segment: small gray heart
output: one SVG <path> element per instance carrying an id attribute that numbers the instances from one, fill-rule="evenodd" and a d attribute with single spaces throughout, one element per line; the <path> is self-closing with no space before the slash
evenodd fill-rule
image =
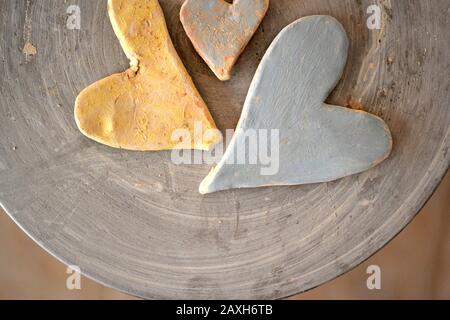
<path id="1" fill-rule="evenodd" d="M 324 102 L 341 77 L 346 64 L 348 52 L 348 39 L 345 31 L 341 24 L 330 16 L 309 16 L 296 21 L 284 29 L 273 42 L 262 60 L 251 85 L 235 135 L 220 162 L 203 181 L 199 190 L 203 194 L 229 189 L 279 185 L 293 185 L 326 182 L 335 180 L 367 170 L 380 163 L 388 157 L 392 148 L 392 136 L 385 122 L 381 119 L 368 113 L 326 104 Z M 252 164 L 237 164 L 235 159 L 239 146 L 246 145 L 249 130 L 277 130 L 279 134 L 279 168 L 275 174 L 262 174 L 264 170 L 262 163 Z"/>
<path id="2" fill-rule="evenodd" d="M 186 32 L 196 50 L 205 61 L 218 78 L 223 81 L 229 80 L 231 76 L 231 71 L 239 57 L 256 31 L 265 16 L 269 6 L 269 0 L 234 0 L 232 4 L 222 0 L 186 0 L 181 9 L 180 15 L 181 21 Z"/>

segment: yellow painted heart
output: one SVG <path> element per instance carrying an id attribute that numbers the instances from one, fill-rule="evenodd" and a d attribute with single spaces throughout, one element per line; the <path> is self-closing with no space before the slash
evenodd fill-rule
<path id="1" fill-rule="evenodd" d="M 93 84 L 81 92 L 76 101 L 75 118 L 80 131 L 88 137 L 98 142 L 112 147 L 132 150 L 149 151 L 189 148 L 208 150 L 221 139 L 220 134 L 209 135 L 209 139 L 203 139 L 202 132 L 216 128 L 214 121 L 206 105 L 189 76 L 172 43 L 162 10 L 157 0 L 108 0 L 108 7 L 110 18 L 115 32 L 127 56 L 131 62 L 131 67 L 125 72 L 108 77 Z M 173 133 L 181 128 L 190 133 L 190 141 L 173 140 Z M 195 130 L 196 126 L 203 130 Z"/>

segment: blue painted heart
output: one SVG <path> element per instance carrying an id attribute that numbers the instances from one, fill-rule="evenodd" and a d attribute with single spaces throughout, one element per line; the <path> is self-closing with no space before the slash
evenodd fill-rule
<path id="1" fill-rule="evenodd" d="M 330 16 L 311 16 L 299 20 L 285 28 L 276 38 L 265 55 L 252 82 L 235 135 L 220 162 L 205 179 L 199 188 L 202 194 L 235 188 L 245 188 L 278 185 L 293 185 L 326 182 L 335 180 L 367 170 L 380 163 L 388 157 L 392 148 L 392 137 L 387 125 L 382 119 L 363 111 L 357 111 L 339 106 L 329 105 L 324 102 L 341 77 L 347 60 L 348 50 L 348 39 L 345 31 L 341 24 Z M 259 158 L 256 164 L 237 164 L 236 155 L 243 151 L 238 149 L 247 145 L 248 132 L 254 130 L 268 132 L 277 131 L 278 144 L 272 144 L 268 151 L 274 160 L 270 169 L 265 167 Z"/>

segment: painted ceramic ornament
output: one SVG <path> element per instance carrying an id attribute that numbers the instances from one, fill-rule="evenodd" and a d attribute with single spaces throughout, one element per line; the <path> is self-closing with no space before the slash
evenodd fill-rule
<path id="1" fill-rule="evenodd" d="M 269 7 L 269 0 L 235 0 L 230 3 L 224 0 L 187 0 L 183 5 L 180 13 L 181 21 L 187 34 L 196 50 L 205 61 L 214 73 L 220 80 L 225 81 L 230 79 L 232 70 L 239 57 L 255 33 L 266 14 Z"/>
<path id="2" fill-rule="evenodd" d="M 282 185 L 294 185 L 327 182 L 365 171 L 380 163 L 388 157 L 392 148 L 392 136 L 384 120 L 365 112 L 326 104 L 324 102 L 341 77 L 347 60 L 348 50 L 348 38 L 341 24 L 330 16 L 310 16 L 296 21 L 284 29 L 273 42 L 262 60 L 251 85 L 236 132 L 221 161 L 201 183 L 200 192 L 205 194 L 227 189 Z M 261 132 L 265 129 L 270 140 L 269 132 L 278 132 L 278 145 L 269 143 L 268 153 L 278 163 L 268 170 L 259 159 L 256 165 L 238 164 L 235 155 L 242 151 L 238 147 L 246 144 L 250 130 Z"/>
<path id="3" fill-rule="evenodd" d="M 115 32 L 126 54 L 131 61 L 131 68 L 123 73 L 113 75 L 97 82 L 82 91 L 76 100 L 75 111 L 75 118 L 80 131 L 88 137 L 98 142 L 112 147 L 132 150 L 147 151 L 187 148 L 207 150 L 221 140 L 220 133 L 207 140 L 195 134 L 195 125 L 201 125 L 204 130 L 216 128 L 214 121 L 179 57 L 170 38 L 162 10 L 157 0 L 108 0 L 108 6 L 110 18 Z M 192 140 L 181 141 L 172 139 L 172 133 L 181 128 L 189 132 Z"/>

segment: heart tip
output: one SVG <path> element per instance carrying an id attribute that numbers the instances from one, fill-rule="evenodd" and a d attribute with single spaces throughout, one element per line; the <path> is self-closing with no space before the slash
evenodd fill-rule
<path id="1" fill-rule="evenodd" d="M 212 169 L 210 173 L 206 176 L 199 186 L 199 190 L 200 194 L 204 195 L 212 193 L 219 191 L 215 185 L 215 180 L 217 169 L 217 167 Z"/>
<path id="2" fill-rule="evenodd" d="M 199 189 L 199 193 L 202 195 L 206 195 L 210 193 L 208 184 L 204 181 L 200 184 Z"/>

